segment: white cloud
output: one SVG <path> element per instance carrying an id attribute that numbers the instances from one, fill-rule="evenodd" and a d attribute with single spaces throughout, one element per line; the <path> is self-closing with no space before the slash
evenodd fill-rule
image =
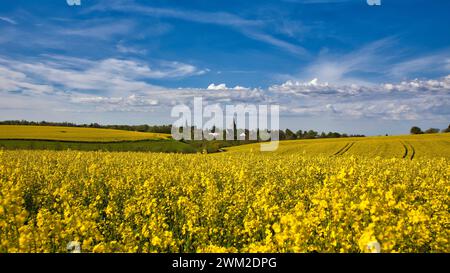
<path id="1" fill-rule="evenodd" d="M 0 58 L 0 94 L 3 106 L 13 107 L 23 105 L 27 101 L 40 100 L 44 105 L 46 100 L 55 109 L 64 109 L 74 111 L 118 112 L 129 111 L 150 112 L 156 109 L 162 110 L 181 103 L 190 104 L 195 96 L 202 97 L 207 104 L 279 104 L 283 115 L 326 117 L 345 119 L 374 118 L 380 120 L 450 119 L 450 76 L 437 79 L 402 81 L 374 85 L 356 84 L 339 84 L 324 82 L 316 77 L 305 82 L 291 80 L 278 85 L 273 85 L 266 89 L 252 88 L 240 86 L 229 87 L 224 83 L 217 84 L 213 83 L 206 88 L 166 88 L 149 83 L 154 79 L 188 76 L 205 73 L 191 65 L 175 62 L 160 62 L 156 68 L 136 60 L 110 58 L 97 61 L 57 56 L 44 56 L 47 58 L 38 60 L 30 59 L 24 61 Z M 23 102 L 17 104 L 17 98 L 21 98 Z"/>
<path id="2" fill-rule="evenodd" d="M 143 49 L 135 48 L 137 47 L 126 46 L 121 43 L 118 43 L 116 46 L 117 51 L 121 53 L 127 54 L 129 53 L 134 54 L 145 55 L 147 52 L 147 50 Z"/>
<path id="3" fill-rule="evenodd" d="M 51 93 L 54 91 L 53 87 L 49 85 L 33 83 L 31 79 L 25 74 L 20 72 L 9 69 L 10 68 L 0 66 L 0 92 L 23 92 L 36 94 Z"/>
<path id="4" fill-rule="evenodd" d="M 223 102 L 232 101 L 243 102 L 263 100 L 262 91 L 258 89 L 251 90 L 240 85 L 230 89 L 224 84 L 215 86 L 211 85 L 209 89 L 200 89 L 190 88 L 172 89 L 154 85 L 148 82 L 154 79 L 161 79 L 191 76 L 205 73 L 209 70 L 200 70 L 191 65 L 178 62 L 159 61 L 157 68 L 152 68 L 148 64 L 134 60 L 118 59 L 111 58 L 97 61 L 68 57 L 47 55 L 39 60 L 31 59 L 21 61 L 4 58 L 0 58 L 0 90 L 2 98 L 7 94 L 16 93 L 21 95 L 32 96 L 23 99 L 31 99 L 31 97 L 48 97 L 49 100 L 58 101 L 68 109 L 78 109 L 87 107 L 96 111 L 129 111 L 133 109 L 141 111 L 151 111 L 152 107 L 173 105 L 179 103 L 190 103 L 193 96 L 201 96 L 212 102 Z M 216 92 L 211 92 L 210 88 L 216 88 Z M 237 92 L 228 92 L 233 89 Z"/>
<path id="5" fill-rule="evenodd" d="M 221 84 L 216 85 L 213 83 L 207 87 L 207 90 L 236 90 L 240 91 L 245 90 L 249 90 L 251 89 L 246 87 L 240 86 L 238 85 L 232 88 L 227 87 L 227 85 L 223 83 Z"/>
<path id="6" fill-rule="evenodd" d="M 352 84 L 344 85 L 323 83 L 315 79 L 309 82 L 289 81 L 282 84 L 269 87 L 270 97 L 277 97 L 279 103 L 284 106 L 286 112 L 294 115 L 313 116 L 327 115 L 343 118 L 373 118 L 387 120 L 445 119 L 450 118 L 450 111 L 444 109 L 450 109 L 450 75 L 439 79 L 405 81 L 397 83 L 388 83 L 376 85 L 364 85 Z"/>
<path id="7" fill-rule="evenodd" d="M 145 63 L 134 60 L 118 59 L 110 58 L 97 61 L 84 59 L 55 56 L 45 56 L 47 60 L 36 60 L 18 61 L 4 58 L 0 58 L 0 67 L 4 72 L 2 74 L 3 80 L 1 84 L 3 90 L 7 90 L 11 91 L 22 88 L 25 83 L 27 84 L 27 90 L 31 90 L 35 92 L 51 91 L 51 88 L 44 88 L 44 86 L 52 86 L 66 92 L 84 92 L 114 95 L 121 95 L 136 92 L 146 92 L 146 90 L 159 89 L 153 85 L 148 83 L 146 80 L 185 77 L 207 73 L 203 70 L 199 70 L 194 66 L 178 62 L 159 62 L 158 66 L 154 68 Z"/>
<path id="8" fill-rule="evenodd" d="M 158 100 L 147 98 L 149 97 L 139 96 L 134 94 L 126 97 L 112 97 L 90 96 L 83 96 L 75 95 L 70 97 L 70 101 L 77 104 L 91 105 L 96 106 L 97 110 L 120 111 L 124 111 L 124 109 L 129 109 L 148 108 L 142 110 L 149 110 L 150 108 L 158 105 Z"/>
<path id="9" fill-rule="evenodd" d="M 224 84 L 220 84 L 216 85 L 213 83 L 214 84 L 210 84 L 207 88 L 209 90 L 226 90 L 228 89 L 226 85 Z"/>

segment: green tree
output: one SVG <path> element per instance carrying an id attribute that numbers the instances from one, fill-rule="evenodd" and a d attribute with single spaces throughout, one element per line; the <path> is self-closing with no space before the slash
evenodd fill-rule
<path id="1" fill-rule="evenodd" d="M 278 131 L 279 135 L 279 140 L 285 140 L 286 139 L 286 135 L 284 131 L 282 130 L 280 130 Z"/>
<path id="2" fill-rule="evenodd" d="M 450 123 L 448 127 L 449 128 L 444 129 L 443 132 L 446 133 L 450 133 Z"/>
<path id="3" fill-rule="evenodd" d="M 317 137 L 318 136 L 318 132 L 317 132 L 313 130 L 309 130 L 309 131 L 305 133 L 305 138 L 312 139 Z"/>
<path id="4" fill-rule="evenodd" d="M 410 130 L 410 133 L 413 134 L 423 134 L 422 130 L 418 127 L 417 126 L 413 126 Z"/>
<path id="5" fill-rule="evenodd" d="M 430 128 L 428 129 L 423 133 L 428 134 L 432 134 L 439 133 L 440 130 L 436 128 Z"/>
<path id="6" fill-rule="evenodd" d="M 287 140 L 292 140 L 297 138 L 294 132 L 289 129 L 286 129 L 285 131 L 285 135 Z"/>

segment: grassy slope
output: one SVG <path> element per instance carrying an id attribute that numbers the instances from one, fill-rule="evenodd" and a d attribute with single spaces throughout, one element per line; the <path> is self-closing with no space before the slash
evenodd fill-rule
<path id="1" fill-rule="evenodd" d="M 162 152 L 185 153 L 195 153 L 199 151 L 196 148 L 184 143 L 173 140 L 158 140 L 136 141 L 112 142 L 101 142 L 97 143 L 91 142 L 70 142 L 48 141 L 20 140 L 0 140 L 0 149 L 11 150 L 69 150 L 92 151 L 101 151 L 122 152 L 126 151 L 147 152 Z"/>
<path id="2" fill-rule="evenodd" d="M 180 142 L 170 139 L 170 135 L 166 134 L 146 133 L 117 130 L 89 128 L 66 127 L 46 126 L 34 126 L 0 125 L 0 149 L 15 150 L 65 150 L 69 149 L 73 150 L 92 151 L 102 150 L 107 151 L 127 151 L 160 152 L 191 153 L 207 151 L 209 153 L 217 152 L 223 147 L 241 144 L 243 142 L 205 141 L 196 141 Z"/>
<path id="3" fill-rule="evenodd" d="M 138 132 L 104 129 L 88 128 L 68 127 L 46 126 L 28 126 L 6 125 L 0 125 L 0 139 L 17 139 L 46 140 L 70 141 L 85 142 L 104 142 L 127 141 L 158 139 L 168 139 L 170 135 L 163 134 Z"/>
<path id="4" fill-rule="evenodd" d="M 372 157 L 379 156 L 389 158 L 394 157 L 399 158 L 434 157 L 443 157 L 450 158 L 450 134 L 431 134 L 429 135 L 411 135 L 399 136 L 377 137 L 355 138 L 329 139 L 298 140 L 286 141 L 280 142 L 278 150 L 273 153 L 279 154 L 289 154 L 296 153 L 308 155 L 322 155 L 337 156 L 345 154 L 348 155 L 364 155 Z M 260 144 L 250 144 L 241 146 L 226 148 L 225 150 L 229 152 L 248 152 L 250 151 L 259 152 Z"/>

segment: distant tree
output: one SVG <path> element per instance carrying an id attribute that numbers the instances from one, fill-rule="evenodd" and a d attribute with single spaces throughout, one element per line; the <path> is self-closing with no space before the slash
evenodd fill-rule
<path id="1" fill-rule="evenodd" d="M 423 134 L 422 130 L 418 127 L 417 126 L 413 126 L 410 130 L 410 133 L 413 134 Z"/>
<path id="2" fill-rule="evenodd" d="M 147 125 L 139 125 L 135 127 L 136 129 L 136 131 L 143 132 L 148 132 L 149 130 L 149 126 Z"/>
<path id="3" fill-rule="evenodd" d="M 339 133 L 335 132 L 329 132 L 327 135 L 328 138 L 339 138 L 343 136 Z"/>
<path id="4" fill-rule="evenodd" d="M 448 127 L 449 128 L 447 128 L 443 130 L 441 130 L 445 133 L 450 133 L 450 123 Z"/>
<path id="5" fill-rule="evenodd" d="M 302 130 L 298 130 L 296 133 L 297 138 L 299 139 L 303 138 L 303 131 Z"/>
<path id="6" fill-rule="evenodd" d="M 436 128 L 430 128 L 428 129 L 423 133 L 428 134 L 432 134 L 439 133 L 440 130 Z"/>
<path id="7" fill-rule="evenodd" d="M 97 123 L 91 123 L 89 126 L 89 127 L 94 128 L 100 128 L 101 126 Z"/>
<path id="8" fill-rule="evenodd" d="M 286 139 L 286 135 L 284 131 L 283 130 L 279 130 L 279 140 L 285 140 Z"/>
<path id="9" fill-rule="evenodd" d="M 317 132 L 313 130 L 309 130 L 309 131 L 305 133 L 305 138 L 312 139 L 317 137 L 318 136 L 318 132 Z"/>
<path id="10" fill-rule="evenodd" d="M 286 129 L 285 132 L 285 136 L 287 140 L 292 140 L 297 138 L 295 133 L 289 129 Z"/>

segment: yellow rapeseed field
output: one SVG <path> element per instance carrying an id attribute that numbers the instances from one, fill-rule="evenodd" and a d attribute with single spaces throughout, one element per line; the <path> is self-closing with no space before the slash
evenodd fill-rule
<path id="1" fill-rule="evenodd" d="M 0 151 L 0 252 L 66 252 L 67 243 L 76 241 L 80 243 L 82 252 L 349 252 L 371 252 L 380 247 L 382 252 L 450 252 L 450 161 L 446 158 L 387 159 L 344 155 L 337 157 L 322 155 L 311 157 L 300 154 L 228 153 L 202 155 L 87 152 L 65 151 Z"/>
<path id="2" fill-rule="evenodd" d="M 283 141 L 279 142 L 279 148 L 273 153 L 278 154 L 322 155 L 335 156 L 350 155 L 372 157 L 379 156 L 385 158 L 393 158 L 391 157 L 412 159 L 421 157 L 425 158 L 434 157 L 444 157 L 450 159 L 450 133 L 440 133 L 438 134 L 408 135 L 398 136 L 351 138 L 310 139 Z M 230 152 L 245 152 L 252 151 L 256 152 L 260 150 L 259 144 L 244 145 L 227 148 L 225 149 Z"/>
<path id="3" fill-rule="evenodd" d="M 36 126 L 4 125 L 0 125 L 0 139 L 22 139 L 45 140 L 71 141 L 90 142 L 103 142 L 126 141 L 140 140 L 157 139 L 168 139 L 170 135 L 164 134 L 116 130 L 109 129 L 91 128 L 68 127 L 50 126 Z"/>

